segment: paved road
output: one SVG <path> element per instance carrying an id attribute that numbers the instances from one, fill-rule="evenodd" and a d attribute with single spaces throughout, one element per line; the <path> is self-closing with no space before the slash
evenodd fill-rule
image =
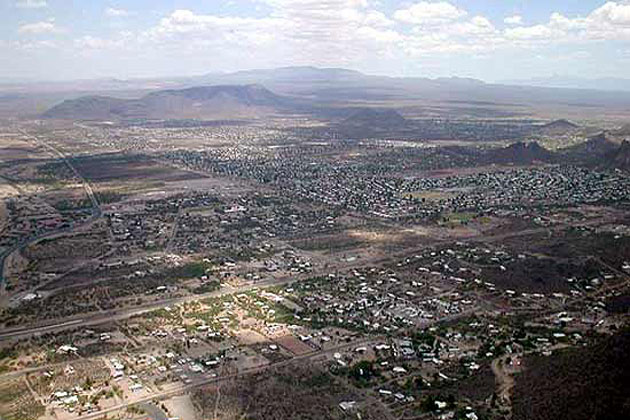
<path id="1" fill-rule="evenodd" d="M 130 406 L 155 400 L 159 400 L 186 392 L 199 387 L 211 384 L 237 379 L 249 375 L 262 372 L 270 369 L 282 367 L 298 362 L 321 357 L 327 354 L 332 354 L 348 348 L 363 346 L 384 341 L 385 337 L 378 336 L 339 345 L 325 350 L 316 350 L 290 359 L 253 368 L 245 369 L 237 373 L 221 376 L 211 376 L 211 374 L 205 374 L 191 383 L 186 385 L 180 385 L 173 389 L 130 400 L 123 403 L 98 412 L 91 413 L 77 418 L 77 420 L 84 420 L 100 418 L 109 413 L 123 409 Z"/>
<path id="2" fill-rule="evenodd" d="M 212 297 L 219 297 L 235 293 L 242 293 L 256 288 L 289 284 L 299 279 L 293 275 L 254 283 L 248 283 L 238 287 L 227 286 L 218 291 L 176 298 L 164 299 L 158 301 L 136 306 L 132 308 L 107 311 L 81 315 L 61 320 L 57 320 L 52 323 L 8 330 L 4 330 L 0 335 L 0 341 L 18 338 L 23 338 L 38 334 L 46 333 L 57 332 L 80 326 L 87 327 L 115 321 L 120 321 L 158 309 L 166 307 Z"/>
<path id="3" fill-rule="evenodd" d="M 89 326 L 128 319 L 134 316 L 165 307 L 209 297 L 216 297 L 234 293 L 244 292 L 253 288 L 288 284 L 301 279 L 297 276 L 288 276 L 282 278 L 263 281 L 258 283 L 245 285 L 237 288 L 226 289 L 201 295 L 196 295 L 179 298 L 166 299 L 132 308 L 87 314 L 83 314 L 55 321 L 56 324 L 47 323 L 32 325 L 26 328 L 7 330 L 0 333 L 0 341 L 15 338 L 23 338 L 45 332 L 56 332 L 75 327 L 77 325 L 68 325 L 69 321 L 78 324 L 75 320 L 80 320 L 82 326 Z M 460 238 L 459 242 L 492 242 L 529 235 L 560 230 L 572 225 L 562 225 L 562 226 L 534 228 L 494 235 L 484 235 L 468 238 Z M 413 254 L 415 250 L 410 249 L 394 254 L 390 254 L 391 259 Z M 601 223 L 601 220 L 574 224 L 587 226 Z M 436 241 L 432 245 L 439 243 L 451 243 L 454 239 Z"/>
<path id="4" fill-rule="evenodd" d="M 188 385 L 180 385 L 173 389 L 166 391 L 151 394 L 150 396 L 141 397 L 136 400 L 130 400 L 118 405 L 104 410 L 79 417 L 78 420 L 85 420 L 99 418 L 109 413 L 140 403 L 151 401 L 156 399 L 160 400 L 169 397 L 203 386 L 244 377 L 248 375 L 262 372 L 271 369 L 286 366 L 298 362 L 303 362 L 308 360 L 320 358 L 323 356 L 333 354 L 342 350 L 380 343 L 386 340 L 386 336 L 376 336 L 358 340 L 348 343 L 338 345 L 325 350 L 317 350 L 294 357 L 290 359 L 253 368 L 245 369 L 237 373 L 232 374 L 219 377 L 214 377 L 209 374 L 205 374 Z M 450 315 L 446 317 L 435 319 L 425 326 L 434 325 L 438 323 L 455 319 L 470 314 L 467 312 L 458 314 Z"/>

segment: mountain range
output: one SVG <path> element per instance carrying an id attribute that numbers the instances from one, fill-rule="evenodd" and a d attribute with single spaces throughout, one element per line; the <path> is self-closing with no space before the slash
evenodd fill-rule
<path id="1" fill-rule="evenodd" d="M 584 78 L 555 75 L 550 77 L 514 80 L 508 80 L 503 82 L 504 84 L 513 85 L 532 86 L 554 88 L 582 89 L 606 91 L 625 91 L 630 92 L 630 79 L 626 78 L 616 78 L 612 77 L 606 78 Z"/>
<path id="2" fill-rule="evenodd" d="M 103 96 L 86 96 L 68 100 L 54 106 L 43 114 L 43 118 L 82 120 L 185 119 L 248 118 L 265 115 L 297 112 L 335 116 L 338 122 L 334 125 L 343 136 L 354 138 L 383 134 L 414 132 L 419 129 L 417 123 L 406 119 L 394 109 L 369 107 L 319 108 L 300 98 L 276 94 L 261 85 L 250 84 L 246 85 L 222 85 L 163 90 L 150 93 L 136 99 L 126 99 Z M 535 142 L 517 142 L 501 148 L 491 149 L 480 156 L 482 162 L 489 164 L 503 164 L 526 165 L 539 162 L 548 163 L 569 162 L 585 164 L 596 168 L 630 170 L 630 143 L 625 139 L 630 127 L 624 126 L 618 130 L 601 133 L 578 145 L 556 152 L 549 151 Z M 532 133 L 548 135 L 565 135 L 577 132 L 581 128 L 572 122 L 560 119 L 540 126 Z M 340 77 L 353 77 L 352 73 L 339 72 Z"/>
<path id="3" fill-rule="evenodd" d="M 301 100 L 310 106 L 323 108 L 331 106 L 370 106 L 389 107 L 403 105 L 428 117 L 435 115 L 467 117 L 520 116 L 530 115 L 534 109 L 571 109 L 580 114 L 607 109 L 624 111 L 630 108 L 630 92 L 595 89 L 591 90 L 487 83 L 475 79 L 454 77 L 450 78 L 394 77 L 364 74 L 358 71 L 336 68 L 298 67 L 240 71 L 232 73 L 209 73 L 201 76 L 157 79 L 131 79 L 127 80 L 109 79 L 57 82 L 17 83 L 0 84 L 0 115 L 20 115 L 31 116 L 42 112 L 41 107 L 48 108 L 69 99 L 76 99 L 83 96 L 98 97 L 109 96 L 126 100 L 140 98 L 144 101 L 143 95 L 162 90 L 181 90 L 202 86 L 262 85 L 279 96 L 286 96 Z M 86 105 L 102 108 L 103 99 L 92 98 Z M 121 104 L 112 102 L 112 110 L 118 110 Z M 243 111 L 247 114 L 253 111 L 250 107 Z"/>
<path id="4" fill-rule="evenodd" d="M 464 103 L 492 105 L 538 104 L 543 103 L 585 105 L 609 105 L 630 104 L 630 92 L 624 92 L 600 90 L 587 91 L 582 89 L 544 87 L 486 83 L 480 80 L 469 78 L 451 77 L 447 78 L 399 77 L 368 75 L 357 71 L 337 68 L 320 68 L 307 66 L 243 71 L 225 74 L 211 74 L 191 79 L 190 83 L 221 84 L 244 84 L 259 83 L 276 93 L 307 98 L 319 102 L 333 102 L 391 100 L 453 101 Z"/>

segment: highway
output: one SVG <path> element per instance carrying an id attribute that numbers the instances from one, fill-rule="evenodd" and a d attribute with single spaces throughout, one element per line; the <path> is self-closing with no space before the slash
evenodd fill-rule
<path id="1" fill-rule="evenodd" d="M 254 283 L 247 283 L 237 287 L 226 286 L 220 290 L 203 294 L 182 297 L 163 299 L 126 309 L 120 309 L 81 315 L 61 320 L 57 320 L 53 323 L 36 325 L 25 328 L 21 328 L 5 330 L 0 333 L 0 341 L 24 338 L 38 334 L 58 332 L 79 326 L 86 327 L 117 321 L 121 321 L 139 315 L 169 306 L 195 301 L 206 298 L 219 297 L 231 294 L 245 292 L 255 288 L 273 286 L 286 285 L 299 279 L 294 276 L 288 276 L 275 279 L 274 278 Z"/>
<path id="2" fill-rule="evenodd" d="M 29 134 L 21 130 L 18 131 L 25 137 L 35 141 L 39 145 L 49 150 L 54 155 L 58 157 L 73 173 L 80 181 L 86 193 L 92 204 L 93 209 L 96 214 L 100 216 L 100 206 L 91 186 L 88 182 L 72 164 L 65 154 L 61 151 L 48 143 L 40 140 L 38 137 Z"/>
<path id="3" fill-rule="evenodd" d="M 55 324 L 47 323 L 38 324 L 23 328 L 0 331 L 0 341 L 16 338 L 25 338 L 37 334 L 49 332 L 58 332 L 72 328 L 79 324 L 86 327 L 114 321 L 121 321 L 148 312 L 168 306 L 189 302 L 209 297 L 223 296 L 234 293 L 244 292 L 256 287 L 262 287 L 284 285 L 304 279 L 299 276 L 288 276 L 280 278 L 273 278 L 255 283 L 248 283 L 236 288 L 227 287 L 221 290 L 204 294 L 168 299 L 164 299 L 130 308 L 89 314 L 83 314 L 64 319 L 54 320 Z M 534 228 L 492 235 L 484 235 L 467 238 L 460 238 L 459 242 L 491 242 L 502 241 L 506 239 L 562 230 L 571 225 L 562 225 L 562 226 Z M 407 255 L 413 255 L 416 250 L 406 250 L 400 253 L 390 254 L 389 258 L 398 258 Z M 589 222 L 575 223 L 584 226 L 591 226 L 602 222 L 600 221 L 593 221 Z M 453 241 L 444 239 L 432 242 L 432 246 L 442 243 L 449 243 Z M 365 261 L 357 263 L 365 265 Z M 310 273 L 310 278 L 316 275 Z M 76 324 L 68 324 L 73 321 Z"/>

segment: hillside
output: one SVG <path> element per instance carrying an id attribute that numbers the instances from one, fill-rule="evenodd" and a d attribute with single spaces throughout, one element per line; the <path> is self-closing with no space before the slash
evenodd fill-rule
<path id="1" fill-rule="evenodd" d="M 487 152 L 483 159 L 487 164 L 511 164 L 522 165 L 531 164 L 535 162 L 551 162 L 555 160 L 554 154 L 541 146 L 536 142 L 517 142 L 505 147 L 497 149 L 492 149 Z"/>
<path id="2" fill-rule="evenodd" d="M 568 158 L 585 162 L 596 160 L 614 151 L 619 147 L 618 143 L 615 143 L 605 131 L 590 138 L 585 142 L 571 147 L 564 150 L 565 154 Z"/>
<path id="3" fill-rule="evenodd" d="M 45 112 L 43 116 L 47 118 L 70 119 L 109 119 L 122 112 L 129 101 L 117 98 L 102 96 L 85 96 L 76 99 L 66 100 Z"/>
<path id="4" fill-rule="evenodd" d="M 614 134 L 618 136 L 626 137 L 630 137 L 630 124 L 624 124 L 620 129 L 616 130 L 615 130 Z"/>
<path id="5" fill-rule="evenodd" d="M 42 115 L 46 118 L 91 120 L 89 119 L 127 119 L 132 118 L 163 119 L 192 118 L 206 119 L 245 117 L 252 117 L 277 112 L 290 107 L 291 103 L 289 99 L 279 96 L 259 85 L 220 85 L 214 86 L 193 87 L 179 90 L 164 90 L 150 93 L 138 99 L 121 99 L 109 97 L 100 97 L 93 96 L 67 100 L 51 108 Z"/>
<path id="6" fill-rule="evenodd" d="M 559 119 L 546 124 L 538 128 L 537 132 L 540 134 L 550 136 L 558 136 L 571 134 L 576 132 L 579 130 L 579 126 L 565 119 Z"/>
<path id="7" fill-rule="evenodd" d="M 368 126 L 374 128 L 399 128 L 407 123 L 406 122 L 405 118 L 396 111 L 391 109 L 381 110 L 369 108 L 363 108 L 354 112 L 342 122 L 342 125 L 347 126 Z"/>
<path id="8" fill-rule="evenodd" d="M 571 420 L 604 419 L 625 419 L 630 411 L 630 351 L 630 331 L 626 329 L 594 346 L 567 350 L 548 357 L 537 356 L 525 360 L 523 373 L 516 378 L 513 400 L 513 420 L 533 419 L 546 420 L 558 419 Z"/>
<path id="9" fill-rule="evenodd" d="M 619 169 L 625 171 L 630 171 L 630 141 L 624 140 L 619 147 L 615 150 L 606 155 L 603 165 L 609 168 Z"/>

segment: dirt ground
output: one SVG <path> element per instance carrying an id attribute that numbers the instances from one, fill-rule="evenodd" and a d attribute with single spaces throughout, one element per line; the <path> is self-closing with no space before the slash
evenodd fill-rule
<path id="1" fill-rule="evenodd" d="M 292 353 L 298 355 L 307 353 L 314 350 L 312 348 L 295 337 L 291 335 L 286 335 L 288 336 L 281 337 L 275 340 L 278 344 L 286 349 Z"/>
<path id="2" fill-rule="evenodd" d="M 14 252 L 6 258 L 4 270 L 4 277 L 13 279 L 20 273 L 25 270 L 29 262 L 20 252 Z"/>
<path id="3" fill-rule="evenodd" d="M 170 415 L 170 418 L 178 418 L 181 420 L 196 420 L 200 418 L 197 412 L 189 395 L 183 395 L 181 396 L 177 396 L 163 402 L 168 410 L 168 414 Z"/>

